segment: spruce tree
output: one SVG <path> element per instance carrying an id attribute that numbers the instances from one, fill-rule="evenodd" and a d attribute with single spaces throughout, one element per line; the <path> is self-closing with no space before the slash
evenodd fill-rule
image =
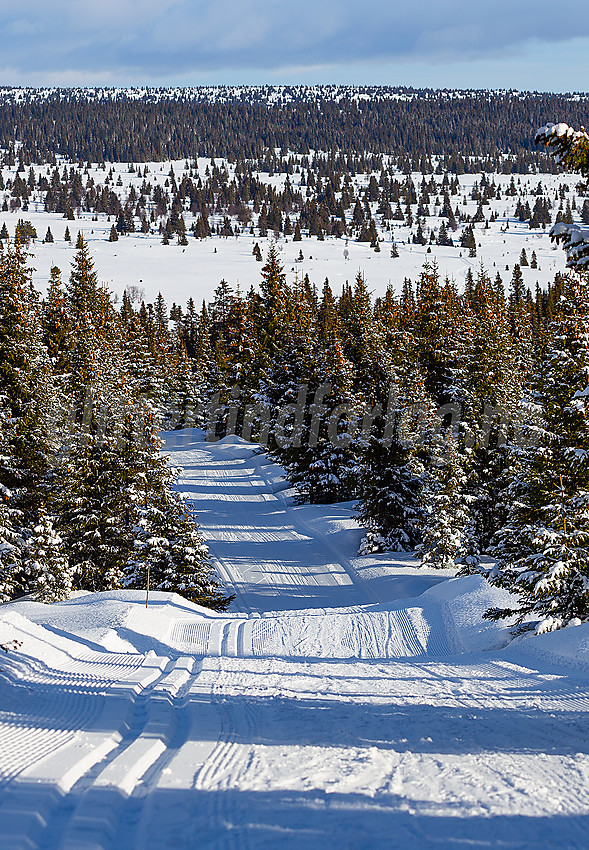
<path id="1" fill-rule="evenodd" d="M 40 601 L 48 603 L 68 599 L 75 585 L 76 568 L 71 565 L 65 549 L 64 541 L 54 527 L 53 521 L 42 511 L 27 541 L 26 552 L 26 568 L 30 575 L 32 586 L 36 593 L 36 598 Z"/>
<path id="2" fill-rule="evenodd" d="M 39 321 L 39 304 L 31 286 L 31 271 L 27 268 L 26 257 L 19 246 L 8 245 L 0 254 L 0 406 L 1 410 L 0 435 L 0 491 L 2 514 L 0 520 L 6 545 L 3 558 L 4 573 L 2 585 L 4 596 L 31 590 L 34 578 L 24 564 L 24 545 L 32 527 L 48 499 L 48 481 L 53 445 L 51 436 L 53 403 L 49 364 L 42 345 Z"/>
<path id="3" fill-rule="evenodd" d="M 447 432 L 445 436 L 439 443 L 437 452 L 430 461 L 428 479 L 424 492 L 424 504 L 425 508 L 421 521 L 422 542 L 416 547 L 416 557 L 421 557 L 421 565 L 439 568 L 454 568 L 464 543 L 464 537 L 469 518 L 466 474 L 464 468 L 464 460 L 457 437 L 451 432 Z"/>
<path id="4" fill-rule="evenodd" d="M 408 551 L 415 548 L 420 539 L 421 499 L 425 480 L 424 475 L 429 443 L 435 427 L 433 405 L 425 389 L 425 384 L 417 366 L 409 361 L 397 367 L 391 366 L 391 382 L 386 406 L 373 424 L 374 433 L 365 434 L 365 445 L 360 464 L 360 499 L 358 509 L 359 522 L 369 531 L 361 546 L 361 552 L 385 548 L 397 551 Z"/>
<path id="5" fill-rule="evenodd" d="M 23 587 L 25 542 L 22 526 L 22 512 L 10 505 L 12 493 L 0 479 L 0 602 L 5 602 L 11 599 Z M 11 432 L 15 428 L 10 416 L 10 412 L 0 403 L 0 455 L 7 458 L 12 449 L 11 444 Z"/>
<path id="6" fill-rule="evenodd" d="M 312 349 L 303 345 L 300 351 L 306 354 L 302 362 L 308 375 L 305 414 L 292 440 L 281 453 L 281 459 L 290 481 L 296 486 L 302 499 L 320 503 L 327 503 L 352 499 L 358 494 L 358 471 L 359 445 L 357 439 L 357 429 L 365 406 L 354 389 L 354 370 L 351 362 L 345 355 L 339 334 L 339 323 L 335 300 L 327 279 L 323 288 L 323 295 L 318 311 Z M 295 402 L 296 381 L 291 390 L 291 400 Z"/>
<path id="7" fill-rule="evenodd" d="M 41 324 L 43 341 L 52 366 L 53 375 L 61 376 L 67 371 L 68 361 L 68 353 L 70 349 L 72 328 L 65 291 L 62 284 L 60 269 L 56 265 L 51 269 L 47 295 L 42 305 Z"/>
<path id="8" fill-rule="evenodd" d="M 563 166 L 579 173 L 585 178 L 589 177 L 589 135 L 583 126 L 578 132 L 563 122 L 556 125 L 550 123 L 536 131 L 535 144 L 543 144 L 549 148 L 559 163 Z M 567 254 L 567 266 L 573 269 L 582 270 L 587 268 L 589 264 L 589 236 L 586 229 L 569 221 L 562 221 L 554 226 L 551 231 L 551 238 L 563 244 Z"/>
<path id="9" fill-rule="evenodd" d="M 490 575 L 491 581 L 507 588 L 519 598 L 519 608 L 490 611 L 488 616 L 499 617 L 515 614 L 520 621 L 529 615 L 539 618 L 538 631 L 552 630 L 577 619 L 589 620 L 589 431 L 587 413 L 589 358 L 589 284 L 586 278 L 568 278 L 556 321 L 550 327 L 550 341 L 535 381 L 534 403 L 542 412 L 543 422 L 529 421 L 527 434 L 538 434 L 540 439 L 513 448 L 514 457 L 510 471 L 509 501 L 507 522 L 498 534 L 495 551 L 497 562 Z"/>
<path id="10" fill-rule="evenodd" d="M 10 439 L 11 445 L 10 456 L 2 459 L 3 476 L 2 483 L 14 492 L 13 497 L 28 510 L 35 511 L 35 505 L 42 501 L 41 480 L 48 467 L 48 454 L 50 450 L 49 422 L 51 408 L 49 364 L 42 344 L 39 320 L 39 303 L 31 285 L 31 271 L 27 268 L 26 257 L 19 246 L 9 246 L 0 253 L 0 382 L 3 402 L 14 424 Z"/>
<path id="11" fill-rule="evenodd" d="M 269 248 L 266 261 L 261 271 L 260 295 L 261 295 L 260 309 L 257 321 L 257 332 L 260 343 L 262 357 L 267 365 L 280 350 L 282 346 L 286 324 L 288 320 L 288 294 L 284 269 L 278 255 L 277 247 L 273 242 Z"/>

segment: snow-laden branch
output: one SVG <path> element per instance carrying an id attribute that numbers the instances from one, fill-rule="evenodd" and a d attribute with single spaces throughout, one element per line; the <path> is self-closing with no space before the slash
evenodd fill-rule
<path id="1" fill-rule="evenodd" d="M 551 229 L 550 234 L 551 239 L 562 244 L 566 252 L 567 258 L 567 267 L 579 270 L 589 268 L 589 227 L 573 224 L 558 223 Z"/>
<path id="2" fill-rule="evenodd" d="M 557 162 L 579 172 L 585 176 L 589 176 L 589 135 L 583 126 L 579 130 L 575 130 L 563 121 L 557 124 L 550 123 L 538 129 L 534 141 L 536 145 L 542 144 L 546 147 L 553 148 L 552 152 Z"/>
<path id="3" fill-rule="evenodd" d="M 538 129 L 535 138 L 535 144 L 543 144 L 551 150 L 557 162 L 564 166 L 580 173 L 585 177 L 589 177 L 589 135 L 583 126 L 580 130 L 575 130 L 563 121 L 557 124 L 550 123 Z M 589 228 L 576 224 L 557 223 L 550 232 L 551 240 L 562 243 L 567 255 L 567 267 L 579 270 L 589 269 Z"/>

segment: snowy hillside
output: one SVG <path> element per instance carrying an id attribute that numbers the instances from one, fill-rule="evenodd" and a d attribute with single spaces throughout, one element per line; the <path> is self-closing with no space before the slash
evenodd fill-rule
<path id="1" fill-rule="evenodd" d="M 420 848 L 586 848 L 589 807 L 589 754 L 586 725 L 589 702 L 589 625 L 508 644 L 506 628 L 481 620 L 488 606 L 505 603 L 506 593 L 488 587 L 481 577 L 453 579 L 450 573 L 420 569 L 406 556 L 355 556 L 360 532 L 351 517 L 352 506 L 295 506 L 277 468 L 251 446 L 234 437 L 207 444 L 198 430 L 168 434 L 167 449 L 182 473 L 177 487 L 193 502 L 219 572 L 238 594 L 230 614 L 212 613 L 173 594 L 151 593 L 148 608 L 142 590 L 89 594 L 49 606 L 27 600 L 0 606 L 0 642 L 23 642 L 0 660 L 0 845 L 2 849 L 157 850 L 164 848 Z"/>

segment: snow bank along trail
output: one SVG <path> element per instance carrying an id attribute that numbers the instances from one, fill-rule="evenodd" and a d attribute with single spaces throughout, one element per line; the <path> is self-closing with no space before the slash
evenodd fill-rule
<path id="1" fill-rule="evenodd" d="M 193 498 L 214 557 L 237 591 L 236 610 L 225 615 L 207 611 L 173 594 L 154 593 L 146 610 L 141 591 L 90 594 L 49 606 L 25 600 L 0 607 L 0 641 L 17 637 L 23 647 L 0 658 L 0 850 L 161 850 L 165 848 L 442 848 L 586 848 L 589 822 L 589 626 L 509 644 L 503 627 L 482 620 L 482 611 L 503 600 L 479 578 L 454 579 L 425 572 L 392 556 L 355 557 L 358 533 L 350 519 L 350 507 L 293 506 L 276 469 L 239 440 L 207 445 L 192 431 L 170 451 L 183 470 L 180 488 Z"/>

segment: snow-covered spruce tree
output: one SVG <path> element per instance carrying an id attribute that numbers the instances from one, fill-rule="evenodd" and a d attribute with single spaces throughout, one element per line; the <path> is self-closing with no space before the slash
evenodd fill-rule
<path id="1" fill-rule="evenodd" d="M 460 401 L 456 395 L 455 381 L 452 367 L 456 357 L 455 348 L 456 326 L 457 318 L 460 312 L 460 303 L 455 286 L 448 280 L 441 284 L 436 261 L 425 263 L 417 283 L 416 309 L 409 321 L 409 330 L 412 336 L 412 346 L 425 378 L 427 390 L 436 404 L 441 405 Z"/>
<path id="2" fill-rule="evenodd" d="M 453 283 L 446 279 L 441 285 L 436 263 L 425 263 L 418 282 L 416 309 L 409 322 L 414 356 L 423 372 L 427 392 L 441 409 L 441 419 L 438 425 L 441 433 L 430 436 L 421 497 L 422 509 L 419 520 L 420 542 L 416 549 L 416 557 L 421 558 L 422 564 L 443 568 L 453 566 L 463 540 L 468 518 L 467 477 L 465 471 L 464 436 L 459 423 L 465 410 L 467 397 L 465 355 L 473 326 L 462 314 L 467 308 L 463 305 Z"/>
<path id="3" fill-rule="evenodd" d="M 122 325 L 120 335 L 120 344 L 122 349 L 121 358 L 122 370 L 127 386 L 132 388 L 133 397 L 140 397 L 157 409 L 159 405 L 162 392 L 163 376 L 154 354 L 154 340 L 149 323 L 149 318 L 144 304 L 136 311 L 124 293 L 120 317 Z"/>
<path id="4" fill-rule="evenodd" d="M 533 331 L 531 318 L 527 302 L 527 291 L 520 266 L 516 262 L 509 287 L 508 302 L 508 316 L 515 359 L 514 365 L 515 369 L 515 374 L 519 379 L 528 377 L 532 366 L 533 356 Z"/>
<path id="5" fill-rule="evenodd" d="M 333 344 L 317 361 L 314 380 L 309 383 L 309 403 L 305 411 L 305 419 L 296 433 L 296 439 L 287 441 L 286 445 L 280 452 L 281 461 L 289 480 L 299 491 L 300 499 L 316 503 L 329 503 L 353 499 L 358 493 L 358 451 L 355 442 L 357 420 L 362 416 L 362 409 L 352 391 L 353 374 L 351 365 L 344 356 L 339 341 L 335 340 Z"/>
<path id="6" fill-rule="evenodd" d="M 31 273 L 26 264 L 26 256 L 19 246 L 8 246 L 0 251 L 0 403 L 2 409 L 2 422 L 0 442 L 0 486 L 3 504 L 3 525 L 7 535 L 2 593 L 9 596 L 33 589 L 34 577 L 25 567 L 23 544 L 47 499 L 48 475 L 52 445 L 49 430 L 52 403 L 49 365 L 41 340 L 38 303 L 31 285 Z"/>
<path id="7" fill-rule="evenodd" d="M 0 602 L 5 602 L 13 598 L 23 583 L 19 580 L 23 573 L 23 567 L 25 542 L 19 529 L 15 524 L 14 512 L 10 510 L 7 504 L 11 491 L 1 490 L 0 495 Z"/>
<path id="8" fill-rule="evenodd" d="M 112 500 L 119 489 L 119 479 L 124 473 L 117 452 L 117 434 L 113 426 L 112 413 L 125 398 L 122 381 L 121 328 L 106 291 L 99 284 L 84 237 L 79 236 L 67 290 L 67 307 L 71 333 L 71 343 L 66 353 L 66 371 L 62 385 L 64 419 L 61 432 L 62 442 L 53 473 L 52 511 L 59 516 L 57 531 L 65 542 L 71 565 L 77 574 L 77 586 L 97 592 L 120 586 L 125 558 L 123 541 L 124 527 L 120 517 L 112 512 Z"/>
<path id="9" fill-rule="evenodd" d="M 223 423 L 209 423 L 205 414 L 210 405 L 215 403 L 216 398 L 220 392 L 220 388 L 223 383 L 222 371 L 219 367 L 217 355 L 211 341 L 211 326 L 209 312 L 204 301 L 196 322 L 194 336 L 195 383 L 199 388 L 199 393 L 201 400 L 201 411 L 196 417 L 196 424 L 212 430 L 211 437 L 218 437 L 223 436 Z"/>
<path id="10" fill-rule="evenodd" d="M 504 609 L 488 612 L 488 616 L 498 618 L 514 614 L 521 620 L 530 615 L 540 619 L 537 631 L 547 631 L 565 625 L 576 618 L 589 620 L 589 426 L 587 418 L 589 406 L 589 282 L 587 276 L 568 277 L 565 292 L 558 307 L 559 315 L 549 328 L 549 344 L 535 381 L 535 401 L 542 411 L 543 423 L 538 443 L 513 448 L 515 459 L 510 472 L 509 503 L 507 522 L 498 534 L 494 553 L 498 560 L 489 577 L 492 582 L 507 588 L 519 597 L 519 605 L 515 610 Z"/>
<path id="11" fill-rule="evenodd" d="M 27 541 L 26 550 L 26 566 L 33 580 L 37 600 L 45 602 L 53 602 L 69 598 L 74 586 L 75 577 L 77 570 L 70 562 L 64 546 L 64 542 L 54 527 L 52 520 L 42 511 Z"/>
<path id="12" fill-rule="evenodd" d="M 401 377 L 405 380 L 392 382 L 386 410 L 375 424 L 377 431 L 367 438 L 360 464 L 360 497 L 358 509 L 358 520 L 368 531 L 367 540 L 361 544 L 361 551 L 367 551 L 367 544 L 378 540 L 379 547 L 399 551 L 413 550 L 420 539 L 421 499 L 424 482 L 424 462 L 428 454 L 427 443 L 432 430 L 433 405 L 427 394 L 417 367 L 412 367 Z"/>
<path id="13" fill-rule="evenodd" d="M 266 261 L 261 271 L 260 295 L 261 299 L 257 330 L 260 341 L 262 356 L 268 364 L 282 345 L 282 337 L 287 319 L 288 305 L 288 289 L 284 269 L 280 261 L 277 246 L 273 242 L 269 248 Z"/>
<path id="14" fill-rule="evenodd" d="M 254 371 L 250 369 L 250 364 L 256 362 L 258 358 L 258 342 L 254 327 L 251 305 L 252 301 L 248 301 L 238 292 L 231 302 L 227 319 L 224 339 L 228 368 L 225 378 L 226 386 L 230 391 L 236 385 L 240 387 L 244 397 L 250 397 L 256 376 Z"/>
<path id="15" fill-rule="evenodd" d="M 327 494 L 321 500 L 336 501 L 359 497 L 362 492 L 362 470 L 366 462 L 363 458 L 370 445 L 370 427 L 365 428 L 371 412 L 380 409 L 382 413 L 379 424 L 383 427 L 383 418 L 388 402 L 391 379 L 390 358 L 386 353 L 380 326 L 375 317 L 370 295 L 363 275 L 359 272 L 356 276 L 353 288 L 346 285 L 337 306 L 327 279 L 317 313 L 314 358 L 316 365 L 313 388 L 317 388 L 314 396 L 315 402 L 322 387 L 331 387 L 320 402 L 329 412 L 323 425 L 310 431 L 311 439 L 319 437 L 314 460 L 309 466 L 310 476 L 328 473 L 322 482 L 315 478 L 317 485 Z M 372 443 L 375 464 L 380 465 L 384 460 L 377 444 Z M 375 525 L 368 531 L 377 531 Z M 386 453 L 390 447 L 387 442 Z"/>
<path id="16" fill-rule="evenodd" d="M 456 356 L 453 371 L 457 391 L 455 395 L 460 405 L 460 442 L 465 481 L 464 497 L 470 508 L 463 539 L 456 556 L 457 563 L 463 564 L 463 572 L 476 569 L 480 555 L 484 552 L 504 518 L 499 505 L 498 490 L 507 456 L 503 447 L 505 423 L 515 419 L 514 400 L 519 399 L 530 361 L 521 357 L 523 332 L 515 340 L 510 331 L 509 317 L 502 288 L 492 283 L 482 264 L 471 287 L 463 299 L 463 309 L 456 325 Z"/>
<path id="17" fill-rule="evenodd" d="M 251 398 L 262 406 L 272 399 L 266 399 L 267 390 L 272 382 L 272 372 L 280 367 L 279 362 L 289 344 L 288 336 L 293 304 L 290 291 L 276 245 L 271 242 L 265 263 L 261 270 L 260 293 L 255 292 L 252 287 L 246 298 L 246 314 L 243 318 L 248 326 L 248 345 L 250 357 L 247 369 L 241 371 Z"/>
<path id="18" fill-rule="evenodd" d="M 160 369 L 163 353 L 171 349 L 163 300 L 159 300 L 156 313 L 151 318 L 147 310 L 136 315 L 128 302 L 124 303 L 124 315 L 119 316 L 110 304 L 108 294 L 99 286 L 85 243 L 80 239 L 68 288 L 68 306 L 72 329 L 72 344 L 68 352 L 69 368 L 63 391 L 69 414 L 63 425 L 63 441 L 54 475 L 56 485 L 52 505 L 58 516 L 57 531 L 66 543 L 70 567 L 75 573 L 75 588 L 99 591 L 127 586 L 145 589 L 149 565 L 152 587 L 177 591 L 208 606 L 223 607 L 229 603 L 211 573 L 200 535 L 192 517 L 172 487 L 172 475 L 162 454 L 156 433 L 160 426 L 159 411 L 169 409 L 170 390 L 160 387 L 161 374 L 170 375 L 177 360 Z M 134 343 L 143 339 L 145 343 L 134 347 Z"/>
<path id="19" fill-rule="evenodd" d="M 416 548 L 416 557 L 420 557 L 422 566 L 429 566 L 441 569 L 455 567 L 459 553 L 469 544 L 466 539 L 469 522 L 469 507 L 473 497 L 468 493 L 467 478 L 464 467 L 464 456 L 460 450 L 460 442 L 455 432 L 448 430 L 436 447 L 430 458 L 426 483 L 423 490 L 424 509 L 421 518 L 421 531 L 422 541 Z"/>
<path id="20" fill-rule="evenodd" d="M 167 407 L 162 423 L 164 429 L 181 429 L 195 426 L 200 416 L 200 412 L 203 406 L 203 383 L 193 361 L 188 358 L 184 349 L 180 348 L 175 354 L 167 402 Z"/>
<path id="21" fill-rule="evenodd" d="M 262 269 L 262 296 L 252 288 L 245 299 L 238 290 L 235 294 L 224 281 L 216 288 L 214 301 L 209 305 L 209 320 L 201 335 L 202 343 L 197 360 L 198 364 L 209 362 L 203 392 L 206 403 L 202 405 L 209 437 L 222 437 L 229 433 L 244 433 L 249 437 L 266 436 L 270 405 L 266 391 L 273 382 L 271 375 L 289 345 L 288 336 L 290 328 L 291 294 L 286 284 L 276 250 L 271 246 L 269 261 Z M 265 330 L 276 288 L 282 289 L 282 334 L 269 344 Z M 246 412 L 255 409 L 256 413 L 244 418 Z"/>
<path id="22" fill-rule="evenodd" d="M 431 561 L 443 567 L 461 563 L 466 570 L 476 569 L 479 558 L 502 519 L 496 509 L 495 472 L 500 476 L 504 459 L 501 424 L 509 415 L 512 399 L 517 396 L 523 377 L 511 335 L 502 286 L 492 283 L 481 265 L 476 277 L 468 275 L 464 295 L 460 297 L 449 281 L 440 286 L 435 265 L 426 264 L 419 281 L 416 310 L 409 325 L 418 359 L 424 369 L 428 385 L 441 407 L 441 442 L 432 441 L 422 495 L 425 506 L 419 552 L 425 563 Z"/>
<path id="23" fill-rule="evenodd" d="M 585 178 L 589 177 L 589 135 L 584 127 L 576 131 L 565 123 L 554 124 L 550 123 L 536 131 L 535 144 L 542 144 L 551 149 L 559 163 L 568 169 L 578 172 Z M 580 270 L 589 268 L 589 227 L 581 225 L 559 222 L 551 230 L 551 238 L 562 243 L 567 253 L 567 264 L 569 268 Z"/>
<path id="24" fill-rule="evenodd" d="M 61 280 L 60 269 L 54 265 L 51 269 L 47 294 L 42 304 L 41 318 L 42 336 L 51 364 L 54 375 L 63 375 L 67 369 L 67 354 L 71 341 L 71 328 L 65 292 Z"/>
<path id="25" fill-rule="evenodd" d="M 47 468 L 47 454 L 49 450 L 48 420 L 49 416 L 50 394 L 49 364 L 41 341 L 38 304 L 31 285 L 31 273 L 26 264 L 26 256 L 19 247 L 10 245 L 4 250 L 0 250 L 0 387 L 3 405 L 8 409 L 12 424 L 9 437 L 11 458 L 5 458 L 2 471 L 2 483 L 15 492 L 16 497 L 20 491 L 20 506 L 27 510 L 34 510 L 34 502 L 40 498 L 40 480 Z"/>
<path id="26" fill-rule="evenodd" d="M 156 432 L 156 421 L 152 416 L 144 414 L 141 420 L 127 423 L 123 440 L 128 472 L 124 492 L 133 539 L 133 545 L 127 556 L 122 583 L 125 587 L 144 589 L 148 586 L 153 589 L 178 593 L 198 604 L 218 610 L 225 610 L 234 598 L 225 594 L 221 585 L 213 575 L 206 546 L 199 532 L 192 509 L 172 487 L 176 474 L 161 453 L 161 443 Z"/>
<path id="27" fill-rule="evenodd" d="M 108 291 L 100 285 L 88 247 L 82 237 L 78 242 L 79 246 L 74 257 L 67 289 L 67 306 L 71 328 L 71 344 L 68 352 L 67 363 L 68 381 L 64 390 L 73 402 L 72 412 L 77 425 L 83 420 L 85 409 L 89 398 L 99 398 L 115 369 L 113 354 L 120 338 L 120 332 L 114 328 L 115 322 L 114 311 L 110 303 Z"/>
<path id="28" fill-rule="evenodd" d="M 178 337 L 176 330 L 170 331 L 167 306 L 160 292 L 155 302 L 152 319 L 153 332 L 150 347 L 149 372 L 154 389 L 154 397 L 161 420 L 161 427 L 166 430 L 194 424 L 195 415 L 201 403 L 204 384 L 201 376 L 187 356 L 185 348 Z"/>
<path id="29" fill-rule="evenodd" d="M 356 442 L 357 420 L 362 417 L 363 405 L 354 389 L 354 368 L 344 354 L 339 335 L 339 325 L 334 296 L 326 280 L 318 311 L 312 349 L 297 335 L 300 344 L 297 348 L 299 359 L 295 377 L 307 375 L 304 416 L 291 435 L 278 450 L 278 457 L 285 469 L 288 478 L 298 489 L 302 500 L 321 503 L 344 501 L 355 497 L 358 492 L 358 462 L 359 448 Z M 292 403 L 296 403 L 296 380 L 288 384 Z"/>
<path id="30" fill-rule="evenodd" d="M 122 586 L 126 563 L 133 546 L 132 526 L 126 494 L 127 482 L 133 471 L 130 458 L 121 450 L 119 433 L 114 421 L 105 422 L 99 427 L 97 419 L 114 416 L 112 412 L 88 406 L 86 411 L 87 429 L 84 440 L 82 431 L 76 434 L 69 453 L 62 461 L 58 474 L 59 492 L 55 499 L 60 517 L 59 530 L 67 542 L 70 561 L 78 574 L 77 585 L 85 590 L 102 591 Z"/>
<path id="31" fill-rule="evenodd" d="M 19 588 L 19 578 L 22 582 L 25 543 L 22 531 L 22 512 L 10 506 L 12 493 L 5 485 L 0 482 L 0 601 L 5 602 L 12 598 Z M 0 460 L 4 463 L 8 460 L 10 451 L 10 433 L 14 426 L 10 418 L 8 409 L 0 405 Z"/>
<path id="32" fill-rule="evenodd" d="M 301 442 L 303 422 L 297 419 L 297 404 L 303 403 L 310 387 L 315 391 L 314 378 L 315 368 L 314 331 L 315 314 L 313 299 L 299 280 L 288 292 L 287 312 L 282 340 L 269 365 L 261 377 L 256 399 L 267 414 L 269 425 L 269 453 L 281 463 L 294 463 Z"/>
<path id="33" fill-rule="evenodd" d="M 352 365 L 346 358 L 337 339 L 318 360 L 317 389 L 309 409 L 311 418 L 307 451 L 307 468 L 298 480 L 296 473 L 291 479 L 302 492 L 308 494 L 309 501 L 317 503 L 327 503 L 350 500 L 358 495 L 358 469 L 359 447 L 357 440 L 357 428 L 363 412 L 363 405 L 353 390 L 354 373 Z"/>
<path id="34" fill-rule="evenodd" d="M 358 272 L 352 289 L 340 300 L 339 311 L 339 336 L 344 354 L 354 367 L 353 390 L 367 401 L 374 401 L 386 397 L 384 385 L 388 383 L 386 373 L 379 374 L 379 366 L 384 349 L 380 330 L 374 319 L 374 313 L 368 288 L 363 274 Z"/>

